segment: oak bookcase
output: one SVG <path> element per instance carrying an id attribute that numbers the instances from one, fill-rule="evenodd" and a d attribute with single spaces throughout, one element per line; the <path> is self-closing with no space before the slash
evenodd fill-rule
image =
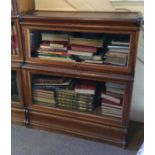
<path id="1" fill-rule="evenodd" d="M 130 108 L 132 93 L 132 89 L 134 78 L 134 73 L 137 50 L 138 36 L 142 18 L 138 13 L 114 12 L 59 12 L 35 11 L 30 11 L 21 13 L 18 22 L 19 26 L 17 28 L 20 40 L 19 46 L 24 47 L 20 51 L 22 56 L 19 59 L 22 63 L 12 57 L 12 72 L 17 75 L 18 89 L 20 99 L 19 104 L 12 104 L 12 111 L 14 116 L 12 119 L 15 123 L 23 121 L 27 127 L 59 132 L 73 135 L 102 142 L 113 144 L 120 146 L 125 147 L 127 143 L 127 136 L 130 117 Z M 69 56 L 61 58 L 57 56 L 49 55 L 49 47 L 54 42 L 53 39 L 58 39 L 56 43 L 60 43 L 65 37 L 65 44 L 67 39 L 67 45 L 60 46 L 61 50 L 55 50 L 56 54 L 70 52 Z M 77 89 L 80 81 L 84 81 L 84 85 L 95 83 L 95 87 L 94 91 L 87 90 L 92 95 L 81 95 L 81 89 Z M 105 102 L 105 96 L 102 98 L 102 94 L 109 96 L 111 101 L 122 105 L 111 106 L 112 110 L 107 109 Z M 77 48 L 77 44 L 79 48 L 92 47 L 89 52 L 83 52 L 82 56 L 76 51 L 72 48 Z M 108 91 L 116 91 L 116 95 L 114 92 L 112 96 L 108 94 Z M 50 80 L 54 82 L 49 86 L 46 85 Z M 44 90 L 40 90 L 40 85 L 45 88 Z M 120 46 L 115 49 L 110 50 L 115 46 Z M 120 95 L 116 97 L 119 88 Z M 59 81 L 61 84 L 61 88 L 57 82 Z M 47 51 L 43 53 L 38 50 Z M 89 104 L 84 100 L 89 100 Z M 48 101 L 51 100 L 52 105 Z M 54 85 L 55 80 L 58 80 Z M 52 38 L 51 41 L 47 39 Z M 60 94 L 64 96 L 59 97 Z M 50 42 L 50 45 L 46 44 Z M 75 98 L 70 99 L 69 97 Z M 115 58 L 120 58 L 119 60 Z M 62 89 L 63 93 L 61 94 Z"/>

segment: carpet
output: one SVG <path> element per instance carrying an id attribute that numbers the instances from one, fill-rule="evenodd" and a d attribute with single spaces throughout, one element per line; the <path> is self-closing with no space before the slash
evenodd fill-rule
<path id="1" fill-rule="evenodd" d="M 11 130 L 11 148 L 12 146 L 11 153 L 13 155 L 136 155 L 137 150 L 134 150 L 124 149 L 111 145 L 109 145 L 92 141 L 82 139 L 66 135 L 49 132 L 37 130 L 15 125 L 12 125 Z"/>

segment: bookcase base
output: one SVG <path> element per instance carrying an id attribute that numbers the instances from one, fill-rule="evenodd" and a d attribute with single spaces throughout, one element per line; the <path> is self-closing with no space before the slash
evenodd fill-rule
<path id="1" fill-rule="evenodd" d="M 123 128 L 114 127 L 110 126 L 105 126 L 100 124 L 87 122 L 69 118 L 65 118 L 60 116 L 56 116 L 48 114 L 42 113 L 35 111 L 30 111 L 29 114 L 30 123 L 29 126 L 31 128 L 39 129 L 52 132 L 62 133 L 78 137 L 99 142 L 116 145 L 121 147 L 125 148 L 126 144 L 126 138 L 127 130 Z"/>
<path id="2" fill-rule="evenodd" d="M 11 111 L 11 123 L 24 126 L 25 125 L 24 121 L 25 123 L 25 116 L 24 109 L 20 108 L 13 108 L 12 106 Z"/>

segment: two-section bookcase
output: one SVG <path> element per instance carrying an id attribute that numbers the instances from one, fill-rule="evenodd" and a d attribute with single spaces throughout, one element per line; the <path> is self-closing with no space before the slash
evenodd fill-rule
<path id="1" fill-rule="evenodd" d="M 98 141 L 114 144 L 121 146 L 125 146 L 127 141 L 126 137 L 128 132 L 128 128 L 130 117 L 130 106 L 132 94 L 132 87 L 134 79 L 134 72 L 137 50 L 138 35 L 141 22 L 141 16 L 137 13 L 105 12 L 54 12 L 32 11 L 21 15 L 19 23 L 22 31 L 22 40 L 24 60 L 25 63 L 21 66 L 23 94 L 24 98 L 24 106 L 26 110 L 25 115 L 25 123 L 28 127 L 64 133 Z"/>

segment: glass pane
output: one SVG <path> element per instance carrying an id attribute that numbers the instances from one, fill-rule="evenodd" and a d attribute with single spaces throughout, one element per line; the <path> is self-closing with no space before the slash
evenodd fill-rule
<path id="1" fill-rule="evenodd" d="M 18 80 L 17 79 L 17 75 L 16 71 L 12 70 L 11 73 L 11 100 L 15 102 L 19 102 L 19 97 L 18 90 L 18 86 L 17 82 Z"/>
<path id="2" fill-rule="evenodd" d="M 15 22 L 11 22 L 11 55 L 15 55 L 14 56 L 18 55 L 19 51 L 17 38 L 17 34 L 16 27 L 14 23 Z"/>
<path id="3" fill-rule="evenodd" d="M 107 65 L 116 66 L 127 67 L 128 63 L 128 59 L 130 48 L 130 35 L 128 34 L 119 34 L 97 33 L 75 32 L 66 32 L 38 30 L 32 30 L 31 28 L 30 33 L 30 47 L 31 57 L 36 57 L 40 59 L 53 60 L 66 61 L 73 62 L 77 62 L 102 65 Z"/>
<path id="4" fill-rule="evenodd" d="M 32 103 L 40 105 L 45 106 L 68 109 L 77 111 L 86 112 L 97 115 L 102 115 L 115 117 L 120 118 L 122 117 L 122 110 L 124 99 L 125 85 L 123 84 L 107 82 L 98 82 L 87 80 L 76 79 L 70 78 L 60 77 L 45 75 L 35 74 L 31 74 L 32 96 Z"/>

